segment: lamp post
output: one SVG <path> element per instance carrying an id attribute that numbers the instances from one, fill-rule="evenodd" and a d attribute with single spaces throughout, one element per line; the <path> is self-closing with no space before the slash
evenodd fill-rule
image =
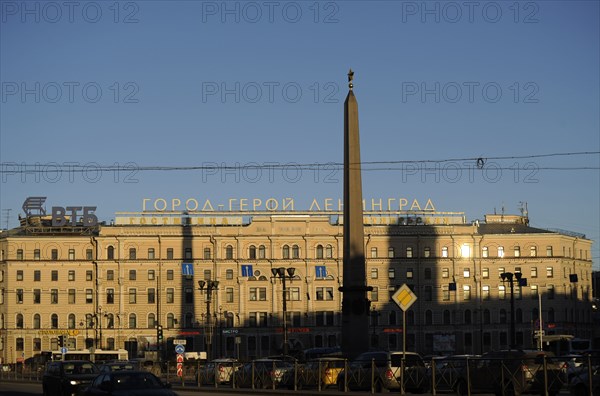
<path id="1" fill-rule="evenodd" d="M 99 349 L 102 349 L 103 345 L 102 325 L 102 306 L 98 306 L 98 313 L 96 318 L 98 326 L 99 326 Z"/>
<path id="2" fill-rule="evenodd" d="M 514 298 L 514 283 L 516 282 L 518 286 L 527 286 L 527 278 L 522 278 L 522 274 L 520 272 L 514 273 L 508 272 L 504 272 L 500 274 L 500 275 L 503 282 L 508 282 L 510 286 L 510 309 L 511 313 L 510 324 L 510 348 L 513 349 L 516 347 L 515 334 L 515 321 Z"/>
<path id="3" fill-rule="evenodd" d="M 206 331 L 205 329 L 206 344 L 207 360 L 211 360 L 212 336 L 212 329 L 210 308 L 212 293 L 214 290 L 218 290 L 218 286 L 219 282 L 210 280 L 206 281 L 200 279 L 198 282 L 200 292 L 206 291 Z"/>
<path id="4" fill-rule="evenodd" d="M 292 267 L 288 268 L 281 267 L 277 268 L 271 268 L 272 278 L 280 278 L 282 281 L 282 292 L 283 300 L 282 298 L 283 320 L 283 355 L 288 355 L 288 339 L 287 316 L 287 309 L 286 286 L 286 279 L 292 280 L 296 269 Z"/>

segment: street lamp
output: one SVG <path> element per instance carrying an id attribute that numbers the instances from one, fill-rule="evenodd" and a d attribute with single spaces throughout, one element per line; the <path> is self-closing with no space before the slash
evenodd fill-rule
<path id="1" fill-rule="evenodd" d="M 527 286 L 527 278 L 522 278 L 522 274 L 519 272 L 514 273 L 508 272 L 504 272 L 500 274 L 500 275 L 503 282 L 508 282 L 510 286 L 510 306 L 511 310 L 510 327 L 510 348 L 513 349 L 516 347 L 515 336 L 515 321 L 514 298 L 514 283 L 516 282 L 518 286 Z"/>
<path id="2" fill-rule="evenodd" d="M 212 334 L 211 317 L 210 308 L 212 293 L 213 291 L 218 289 L 219 282 L 210 280 L 206 281 L 202 280 L 198 280 L 199 289 L 201 293 L 206 290 L 206 327 L 205 334 L 206 340 L 206 344 L 207 360 L 210 360 L 211 356 L 212 338 Z"/>
<path id="3" fill-rule="evenodd" d="M 281 267 L 277 268 L 271 268 L 272 278 L 281 278 L 282 282 L 282 292 L 283 298 L 282 303 L 283 307 L 283 355 L 288 355 L 288 340 L 287 317 L 287 309 L 286 286 L 286 279 L 292 280 L 296 269 L 292 267 L 288 268 Z"/>
<path id="4" fill-rule="evenodd" d="M 103 342 L 102 337 L 103 339 L 102 330 L 102 306 L 98 306 L 98 313 L 96 317 L 98 326 L 99 326 L 99 349 L 102 349 L 103 345 Z"/>

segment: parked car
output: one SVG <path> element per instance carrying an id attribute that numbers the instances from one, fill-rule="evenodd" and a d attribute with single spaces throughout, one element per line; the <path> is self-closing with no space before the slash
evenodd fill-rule
<path id="1" fill-rule="evenodd" d="M 337 380 L 339 373 L 345 368 L 345 359 L 338 357 L 321 357 L 307 362 L 303 367 L 297 380 L 298 384 L 297 388 L 312 387 L 319 388 L 317 387 L 325 388 L 337 385 Z"/>
<path id="2" fill-rule="evenodd" d="M 98 375 L 88 387 L 84 389 L 83 396 L 132 396 L 136 395 L 143 396 L 178 396 L 175 392 L 170 389 L 171 385 L 168 383 L 164 383 L 152 373 L 145 371 L 138 371 L 121 370 L 117 371 L 107 372 Z"/>
<path id="3" fill-rule="evenodd" d="M 360 355 L 348 365 L 347 369 L 342 370 L 338 375 L 337 384 L 339 390 L 344 391 L 346 385 L 351 390 L 370 390 L 374 388 L 377 393 L 391 390 L 400 390 L 403 382 L 404 389 L 413 393 L 424 393 L 430 389 L 429 379 L 423 359 L 418 353 L 408 352 L 370 351 Z M 402 371 L 402 361 L 404 357 L 404 371 Z"/>
<path id="4" fill-rule="evenodd" d="M 566 379 L 560 363 L 556 360 L 551 352 L 514 350 L 505 350 L 484 353 L 481 358 L 469 359 L 467 364 L 463 364 L 457 372 L 458 377 L 455 382 L 454 389 L 458 395 L 467 395 L 470 386 L 470 393 L 482 393 L 509 394 L 517 396 L 526 393 L 543 394 L 546 387 L 544 378 L 547 378 L 547 389 L 550 396 L 557 395 Z M 546 366 L 547 375 L 543 372 Z"/>
<path id="5" fill-rule="evenodd" d="M 93 362 L 85 360 L 71 360 L 67 361 L 55 361 L 49 362 L 43 375 L 42 380 L 43 396 L 70 396 L 75 395 L 89 384 L 98 375 L 99 371 L 97 366 Z"/>
<path id="6" fill-rule="evenodd" d="M 227 358 L 220 359 L 216 359 L 207 363 L 198 370 L 196 381 L 199 384 L 215 384 L 215 377 L 218 384 L 223 384 L 230 383 L 234 373 L 241 365 L 237 359 Z"/>
<path id="7" fill-rule="evenodd" d="M 427 370 L 430 378 L 430 382 L 437 392 L 454 392 L 457 390 L 457 386 L 465 374 L 466 370 L 465 368 L 469 359 L 476 359 L 480 358 L 480 355 L 453 355 L 449 356 L 432 358 L 432 366 Z"/>
<path id="8" fill-rule="evenodd" d="M 591 385 L 592 387 L 590 393 L 590 379 L 589 374 L 590 370 L 588 365 L 581 367 L 582 369 L 578 374 L 572 377 L 569 383 L 569 391 L 572 396 L 579 396 L 600 395 L 600 366 L 592 366 L 592 381 Z"/>
<path id="9" fill-rule="evenodd" d="M 266 358 L 267 359 L 258 359 L 245 364 L 234 372 L 234 383 L 236 387 L 245 388 L 255 388 L 262 389 L 275 387 L 279 387 L 286 371 L 293 370 L 294 365 L 286 361 Z"/>

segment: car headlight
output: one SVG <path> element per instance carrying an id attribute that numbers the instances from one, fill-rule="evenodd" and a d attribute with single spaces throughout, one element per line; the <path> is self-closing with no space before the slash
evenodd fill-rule
<path id="1" fill-rule="evenodd" d="M 72 380 L 68 383 L 70 383 L 70 385 L 78 385 L 79 383 L 80 382 L 76 380 Z"/>

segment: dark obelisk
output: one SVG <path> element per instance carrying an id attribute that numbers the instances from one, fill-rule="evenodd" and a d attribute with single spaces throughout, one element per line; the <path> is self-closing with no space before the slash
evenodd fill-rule
<path id="1" fill-rule="evenodd" d="M 346 357 L 353 358 L 369 349 L 369 303 L 367 299 L 366 272 L 365 264 L 362 194 L 360 150 L 358 115 L 358 105 L 353 92 L 353 73 L 351 69 L 348 74 L 349 90 L 344 106 L 344 191 L 343 214 L 343 286 L 339 289 L 343 292 L 342 307 L 342 351 Z"/>

